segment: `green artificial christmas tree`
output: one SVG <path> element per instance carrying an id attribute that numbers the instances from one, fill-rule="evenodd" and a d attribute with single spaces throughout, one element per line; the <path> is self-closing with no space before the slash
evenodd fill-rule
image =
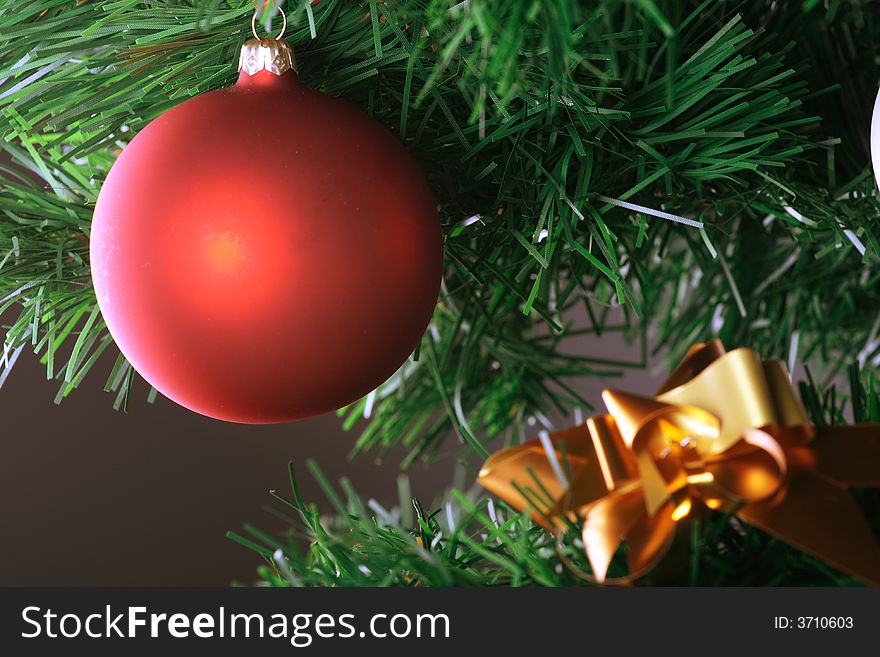
<path id="1" fill-rule="evenodd" d="M 572 381 L 609 376 L 657 357 L 672 369 L 695 343 L 715 339 L 807 368 L 799 394 L 814 426 L 880 421 L 876 368 L 880 358 L 880 201 L 870 163 L 870 117 L 880 78 L 880 3 L 872 0 L 757 0 L 753 2 L 652 0 L 289 1 L 257 7 L 260 21 L 276 26 L 282 4 L 304 84 L 353 103 L 392 130 L 418 160 L 438 201 L 444 236 L 444 280 L 432 322 L 415 353 L 391 379 L 338 414 L 355 436 L 352 456 L 383 455 L 403 444 L 402 465 L 459 457 L 464 476 L 440 502 L 403 499 L 395 511 L 367 502 L 343 480 L 343 496 L 310 464 L 334 508 L 331 518 L 300 497 L 291 466 L 292 494 L 276 494 L 292 530 L 283 540 L 248 525 L 248 536 L 230 535 L 265 558 L 260 577 L 270 585 L 342 586 L 575 585 L 589 569 L 574 521 L 558 541 L 529 516 L 472 487 L 478 463 L 500 448 L 536 437 L 530 418 L 601 411 L 598 399 L 584 397 Z M 125 407 L 137 374 L 121 354 L 110 372 L 94 371 L 103 353 L 116 348 L 98 309 L 89 269 L 90 222 L 99 190 L 120 149 L 152 119 L 190 97 L 234 83 L 238 49 L 248 36 L 255 3 L 247 0 L 163 1 L 0 0 L 0 312 L 12 319 L 6 328 L 0 387 L 23 349 L 34 351 L 58 385 L 57 403 L 71 394 L 86 376 L 104 376 L 119 408 Z M 850 585 L 859 581 L 720 510 L 694 514 L 678 533 L 670 556 L 640 584 Z M 572 338 L 619 333 L 640 346 L 640 363 L 572 353 Z M 877 532 L 880 510 L 877 491 L 855 490 L 860 508 Z"/>

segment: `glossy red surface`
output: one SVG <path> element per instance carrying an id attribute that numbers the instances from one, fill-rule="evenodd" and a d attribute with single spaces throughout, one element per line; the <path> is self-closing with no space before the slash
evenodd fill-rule
<path id="1" fill-rule="evenodd" d="M 399 141 L 384 127 L 348 103 L 300 85 L 293 71 L 279 77 L 264 70 L 253 76 L 242 73 L 236 86 L 195 97 L 157 117 L 125 147 L 102 187 L 94 215 L 91 236 L 91 268 L 99 305 L 114 339 L 136 370 L 162 393 L 193 411 L 224 420 L 249 423 L 283 422 L 330 411 L 363 396 L 393 374 L 413 350 L 427 326 L 437 298 L 442 269 L 442 241 L 435 201 L 419 168 Z"/>

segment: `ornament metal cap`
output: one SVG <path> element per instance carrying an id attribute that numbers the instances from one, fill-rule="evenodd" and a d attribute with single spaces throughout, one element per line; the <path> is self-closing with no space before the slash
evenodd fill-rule
<path id="1" fill-rule="evenodd" d="M 238 71 L 244 71 L 249 75 L 254 75 L 261 70 L 265 70 L 279 76 L 291 70 L 298 72 L 293 50 L 286 41 L 281 38 L 286 31 L 287 19 L 282 10 L 283 25 L 279 34 L 273 38 L 260 38 L 256 30 L 257 13 L 252 17 L 252 31 L 255 37 L 246 41 L 241 50 L 238 67 Z"/>
<path id="2" fill-rule="evenodd" d="M 242 47 L 238 67 L 238 71 L 244 71 L 250 75 L 254 75 L 261 70 L 265 70 L 279 76 L 291 70 L 297 71 L 296 61 L 293 50 L 283 39 L 249 39 Z"/>

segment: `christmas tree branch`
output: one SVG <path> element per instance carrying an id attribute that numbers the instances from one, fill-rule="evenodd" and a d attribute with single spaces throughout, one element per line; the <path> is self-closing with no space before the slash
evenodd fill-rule
<path id="1" fill-rule="evenodd" d="M 625 332 L 677 360 L 692 341 L 717 335 L 728 343 L 811 364 L 818 372 L 833 373 L 855 354 L 868 367 L 880 356 L 877 322 L 878 203 L 868 164 L 865 126 L 878 75 L 877 63 L 863 47 L 880 42 L 880 26 L 864 2 L 755 2 L 597 1 L 346 2 L 323 0 L 313 8 L 288 0 L 289 38 L 297 50 L 304 83 L 357 103 L 400 136 L 421 163 L 441 204 L 446 240 L 446 279 L 434 321 L 415 357 L 373 394 L 343 411 L 345 425 L 359 430 L 355 453 L 408 444 L 407 462 L 441 454 L 451 429 L 478 454 L 499 435 L 520 439 L 529 418 L 591 405 L 570 386 L 572 378 L 614 375 L 624 365 L 570 354 L 568 339 L 580 332 L 618 330 L 622 313 Z M 248 32 L 253 3 L 246 1 L 178 2 L 36 0 L 28 3 L 0 1 L 0 106 L 5 164 L 0 182 L 0 299 L 19 313 L 6 332 L 5 373 L 25 344 L 36 351 L 60 383 L 59 399 L 71 391 L 111 343 L 97 311 L 88 273 L 89 217 L 100 185 L 120 147 L 148 121 L 186 98 L 233 82 L 238 48 Z M 107 382 L 123 405 L 135 374 L 121 357 Z"/>
<path id="2" fill-rule="evenodd" d="M 244 534 L 229 532 L 228 537 L 260 555 L 265 562 L 258 569 L 261 586 L 568 586 L 584 581 L 558 558 L 555 538 L 524 514 L 490 499 L 476 487 L 466 492 L 452 490 L 427 508 L 402 494 L 399 506 L 388 510 L 372 499 L 364 500 L 345 479 L 340 482 L 342 496 L 312 461 L 307 466 L 324 490 L 332 508 L 329 515 L 302 499 L 292 463 L 289 467 L 292 495 L 271 492 L 281 510 L 272 511 L 290 527 L 281 538 L 270 535 L 249 524 L 244 527 Z M 781 585 L 852 586 L 859 582 L 724 512 L 698 512 L 680 527 L 670 555 L 639 584 L 764 586 Z M 856 363 L 850 367 L 850 394 L 840 396 L 836 387 L 824 388 L 810 380 L 801 385 L 801 395 L 814 421 L 819 425 L 844 423 L 844 409 L 848 408 L 857 422 L 880 422 L 880 397 L 875 374 L 861 372 Z M 577 527 L 572 526 L 566 538 L 565 555 L 579 571 L 589 571 Z M 866 517 L 880 530 L 880 490 L 854 490 Z M 623 549 L 613 565 L 613 575 L 623 575 Z"/>

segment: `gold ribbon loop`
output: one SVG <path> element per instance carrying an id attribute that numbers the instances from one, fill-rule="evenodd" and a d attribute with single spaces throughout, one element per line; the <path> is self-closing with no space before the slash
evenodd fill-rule
<path id="1" fill-rule="evenodd" d="M 695 502 L 736 512 L 739 517 L 868 582 L 880 585 L 880 547 L 845 487 L 849 485 L 880 485 L 880 424 L 816 429 L 811 425 L 780 360 L 761 360 L 751 348 L 725 352 L 719 341 L 694 346 L 652 399 L 608 389 L 602 393 L 609 414 L 592 416 L 586 423 L 552 436 L 550 455 L 538 440 L 492 454 L 480 472 L 479 483 L 518 509 L 531 509 L 533 518 L 548 529 L 562 531 L 568 520 L 580 519 L 586 553 L 597 582 L 606 581 L 609 565 L 622 541 L 628 544 L 630 580 L 654 566 L 668 549 L 677 522 L 688 516 Z M 560 480 L 558 463 L 567 475 Z"/>

